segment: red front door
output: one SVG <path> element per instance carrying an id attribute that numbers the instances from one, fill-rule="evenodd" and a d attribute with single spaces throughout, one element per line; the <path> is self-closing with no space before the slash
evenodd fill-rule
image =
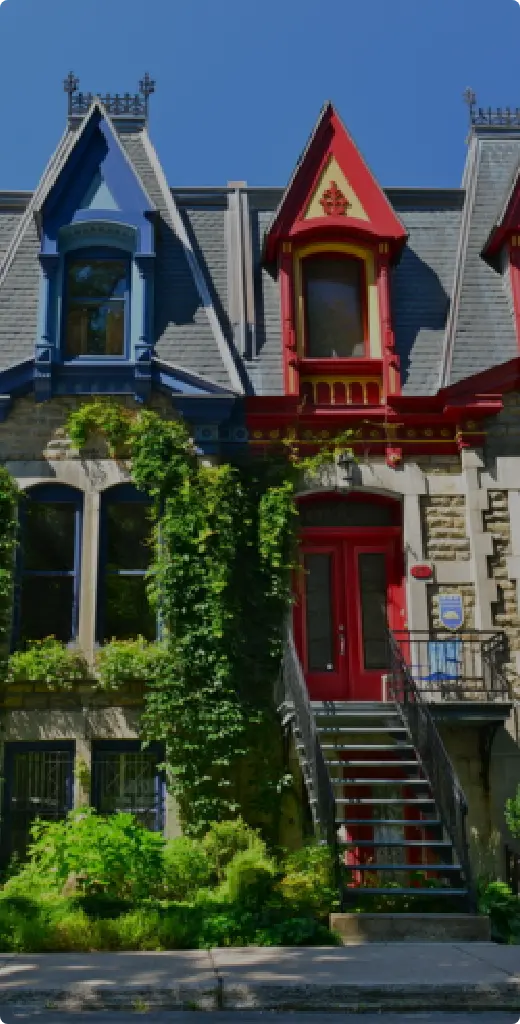
<path id="1" fill-rule="evenodd" d="M 388 671 L 388 654 L 385 636 L 386 617 L 393 629 L 402 628 L 404 621 L 403 587 L 400 545 L 400 529 L 393 527 L 376 529 L 370 527 L 358 529 L 307 529 L 303 531 L 301 545 L 301 570 L 298 588 L 298 600 L 295 610 L 295 635 L 312 700 L 378 701 L 383 699 L 382 676 Z"/>

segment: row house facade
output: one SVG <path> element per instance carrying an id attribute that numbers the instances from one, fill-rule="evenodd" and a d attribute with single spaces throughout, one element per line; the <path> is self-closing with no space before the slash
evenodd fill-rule
<path id="1" fill-rule="evenodd" d="M 356 887 L 384 888 L 397 877 L 405 890 L 419 866 L 453 895 L 468 896 L 470 875 L 486 862 L 503 873 L 506 846 L 515 851 L 502 812 L 520 782 L 519 714 L 520 616 L 520 115 L 469 108 L 472 120 L 461 188 L 384 188 L 374 177 L 333 107 L 326 104 L 286 188 L 250 187 L 240 180 L 221 187 L 170 188 L 148 131 L 148 106 L 154 83 L 146 75 L 135 98 L 83 94 L 72 74 L 66 81 L 69 121 L 34 192 L 0 192 L 0 457 L 27 496 L 20 532 L 13 647 L 50 635 L 81 647 L 88 658 L 109 637 L 155 636 L 156 624 L 145 599 L 147 510 L 122 464 L 93 449 L 78 457 L 63 429 L 69 410 L 94 395 L 112 395 L 132 406 L 147 403 L 167 416 L 184 416 L 203 455 L 225 460 L 275 448 L 286 437 L 311 452 L 349 430 L 354 458 L 342 453 L 301 491 L 300 546 L 303 566 L 284 658 L 284 719 L 291 724 L 315 827 L 340 842 Z M 2 710 L 3 777 L 2 842 L 5 856 L 20 845 L 34 816 L 63 817 L 71 806 L 89 801 L 102 811 L 134 810 L 151 826 L 175 835 L 179 824 L 159 774 L 160 751 L 140 750 L 138 698 L 118 703 L 18 689 L 6 692 Z"/>

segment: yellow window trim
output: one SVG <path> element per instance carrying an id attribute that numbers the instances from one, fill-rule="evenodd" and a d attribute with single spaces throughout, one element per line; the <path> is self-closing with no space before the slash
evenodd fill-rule
<path id="1" fill-rule="evenodd" d="M 371 358 L 381 358 L 382 354 L 379 303 L 374 253 L 356 244 L 332 242 L 311 244 L 297 249 L 294 254 L 294 275 L 296 314 L 297 348 L 299 357 L 304 357 L 305 317 L 303 286 L 302 261 L 308 256 L 319 253 L 338 253 L 354 256 L 362 260 L 365 266 L 365 276 L 368 292 L 367 300 L 368 320 L 368 353 Z"/>

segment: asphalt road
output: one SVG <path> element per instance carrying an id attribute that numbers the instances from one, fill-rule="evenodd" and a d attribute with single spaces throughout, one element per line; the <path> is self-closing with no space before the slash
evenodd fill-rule
<path id="1" fill-rule="evenodd" d="M 384 1024 L 453 1024 L 517 1024 L 520 1014 L 503 1012 L 463 1013 L 418 1012 L 408 1014 L 382 1013 L 345 1014 L 287 1013 L 262 1012 L 245 1013 L 221 1011 L 217 1013 L 177 1012 L 130 1013 L 123 1011 L 108 1013 L 104 1012 L 71 1014 L 64 1012 L 50 1012 L 8 1007 L 0 1009 L 0 1024 L 130 1024 L 194 1024 Z"/>

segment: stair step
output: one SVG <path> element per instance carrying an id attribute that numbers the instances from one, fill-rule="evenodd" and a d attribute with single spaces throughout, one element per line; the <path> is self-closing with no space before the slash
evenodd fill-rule
<path id="1" fill-rule="evenodd" d="M 391 871 L 404 871 L 415 872 L 419 871 L 427 873 L 432 872 L 460 872 L 462 869 L 460 864 L 421 864 L 417 865 L 411 864 L 386 864 L 382 863 L 364 864 L 355 864 L 345 864 L 346 870 L 375 872 L 380 871 L 390 872 Z"/>
<path id="2" fill-rule="evenodd" d="M 336 825 L 338 828 L 350 825 L 362 825 L 366 826 L 381 825 L 412 828 L 426 828 L 441 827 L 442 823 L 440 819 L 419 819 L 415 820 L 399 819 L 387 819 L 365 818 L 363 819 L 336 819 Z"/>
<path id="3" fill-rule="evenodd" d="M 325 759 L 327 765 L 337 767 L 388 767 L 392 768 L 397 767 L 411 767 L 416 768 L 420 767 L 418 760 L 376 760 L 372 761 L 364 760 L 333 760 Z"/>
<path id="4" fill-rule="evenodd" d="M 317 733 L 321 734 L 325 732 L 332 733 L 337 733 L 374 734 L 375 732 L 382 733 L 403 733 L 407 735 L 407 729 L 403 726 L 397 726 L 393 727 L 383 726 L 375 728 L 373 727 L 364 727 L 356 726 L 348 727 L 344 726 L 338 727 L 329 727 L 325 728 L 320 726 Z"/>
<path id="5" fill-rule="evenodd" d="M 365 751 L 383 752 L 381 751 L 396 752 L 405 751 L 414 749 L 412 744 L 366 744 L 354 745 L 341 743 L 340 745 L 336 744 L 321 743 L 322 750 L 331 750 L 354 751 L 358 752 Z"/>
<path id="6" fill-rule="evenodd" d="M 413 840 L 399 839 L 397 840 L 338 840 L 341 846 L 346 847 L 362 848 L 392 847 L 400 848 L 405 847 L 434 848 L 451 848 L 451 841 L 435 840 Z"/>
<path id="7" fill-rule="evenodd" d="M 403 786 L 430 786 L 429 782 L 425 779 L 419 778 L 350 778 L 341 779 L 331 778 L 331 782 L 345 786 Z"/>
<path id="8" fill-rule="evenodd" d="M 402 895 L 468 897 L 468 890 L 464 888 L 420 888 L 416 887 L 410 888 L 405 887 L 393 888 L 375 888 L 361 886 L 357 887 L 347 887 L 347 895 L 355 894 L 378 895 L 386 895 L 395 896 Z"/>
<path id="9" fill-rule="evenodd" d="M 352 806 L 359 805 L 413 805 L 418 806 L 426 804 L 435 805 L 434 798 L 423 798 L 411 798 L 407 799 L 401 798 L 345 798 L 336 798 L 336 803 L 342 805 L 348 805 Z M 405 820 L 402 824 L 406 824 Z"/>

